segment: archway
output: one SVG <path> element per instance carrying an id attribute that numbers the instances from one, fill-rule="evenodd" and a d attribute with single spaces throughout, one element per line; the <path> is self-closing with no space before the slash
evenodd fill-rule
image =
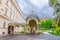
<path id="1" fill-rule="evenodd" d="M 29 23 L 29 25 L 31 28 L 30 32 L 33 33 L 35 33 L 35 30 L 37 30 L 37 24 L 35 20 L 30 20 Z"/>
<path id="2" fill-rule="evenodd" d="M 8 26 L 8 34 L 9 34 L 13 35 L 14 29 L 14 27 L 12 26 Z"/>

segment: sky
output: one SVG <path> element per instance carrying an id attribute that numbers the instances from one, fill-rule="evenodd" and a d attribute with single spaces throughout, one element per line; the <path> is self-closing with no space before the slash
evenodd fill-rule
<path id="1" fill-rule="evenodd" d="M 32 10 L 33 12 L 34 10 L 34 14 L 38 16 L 40 19 L 47 18 L 54 18 L 55 16 L 54 14 L 53 16 L 54 10 L 53 8 L 49 6 L 49 0 L 17 0 L 17 2 L 19 5 L 22 11 L 23 11 L 24 17 L 26 20 L 26 17 L 30 15 Z"/>

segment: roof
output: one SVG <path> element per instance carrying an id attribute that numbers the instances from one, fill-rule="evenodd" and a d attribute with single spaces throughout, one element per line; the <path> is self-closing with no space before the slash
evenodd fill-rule
<path id="1" fill-rule="evenodd" d="M 13 22 L 9 23 L 9 25 L 25 25 L 25 23 L 16 22 Z"/>
<path id="2" fill-rule="evenodd" d="M 26 19 L 27 20 L 33 18 L 38 19 L 36 20 L 40 20 L 38 16 L 34 14 L 29 15 Z"/>

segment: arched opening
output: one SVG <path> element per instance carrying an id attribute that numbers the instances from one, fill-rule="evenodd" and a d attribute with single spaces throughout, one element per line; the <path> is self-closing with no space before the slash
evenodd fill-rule
<path id="1" fill-rule="evenodd" d="M 14 29 L 14 27 L 12 26 L 8 26 L 8 34 L 9 34 L 13 35 Z"/>
<path id="2" fill-rule="evenodd" d="M 33 33 L 35 33 L 35 30 L 37 30 L 37 24 L 35 20 L 30 20 L 29 23 L 29 25 L 31 28 L 30 32 Z"/>
<path id="3" fill-rule="evenodd" d="M 29 22 L 29 26 L 32 27 L 37 26 L 36 21 L 34 20 L 30 20 Z"/>

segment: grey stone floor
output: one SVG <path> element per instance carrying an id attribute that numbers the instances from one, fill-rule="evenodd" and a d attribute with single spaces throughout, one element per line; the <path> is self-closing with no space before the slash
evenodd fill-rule
<path id="1" fill-rule="evenodd" d="M 60 40 L 60 37 L 49 34 L 42 34 L 38 35 L 15 35 L 11 36 L 1 37 L 0 40 Z"/>

